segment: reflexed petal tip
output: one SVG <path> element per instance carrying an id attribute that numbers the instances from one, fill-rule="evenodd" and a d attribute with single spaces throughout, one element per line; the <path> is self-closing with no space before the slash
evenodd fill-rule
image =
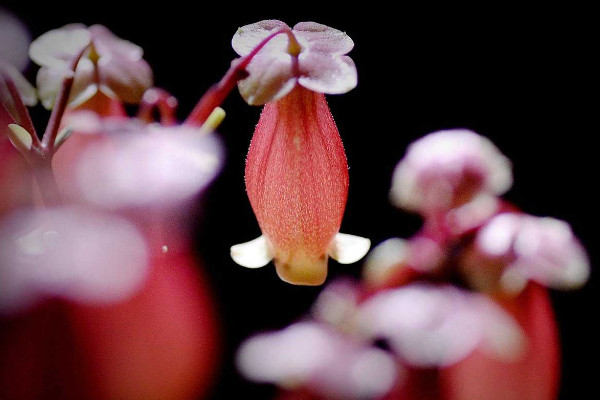
<path id="1" fill-rule="evenodd" d="M 146 278 L 148 264 L 148 256 L 145 241 L 137 229 L 124 219 L 76 208 L 58 208 L 34 212 L 18 211 L 5 218 L 0 226 L 0 273 L 2 277 L 0 291 L 0 311 L 11 312 L 23 310 L 40 298 L 58 296 L 89 304 L 106 304 L 127 298 L 137 291 Z"/>
<path id="2" fill-rule="evenodd" d="M 342 264 L 348 264 L 356 262 L 364 257 L 367 253 L 370 247 L 371 243 L 369 239 L 353 235 L 338 233 L 330 245 L 328 253 L 335 260 Z"/>
<path id="3" fill-rule="evenodd" d="M 273 257 L 269 248 L 267 239 L 262 235 L 251 241 L 236 245 L 231 247 L 231 257 L 239 265 L 249 268 L 259 268 L 264 266 L 270 262 L 273 258 Z"/>

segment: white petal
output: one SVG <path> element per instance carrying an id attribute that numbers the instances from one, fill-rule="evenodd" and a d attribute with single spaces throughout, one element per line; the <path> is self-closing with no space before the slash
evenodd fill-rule
<path id="1" fill-rule="evenodd" d="M 90 34 L 83 24 L 70 24 L 58 29 L 52 30 L 42 35 L 32 42 L 29 49 L 29 54 L 32 60 L 37 64 L 41 66 L 60 68 L 64 68 L 90 41 Z"/>
<path id="2" fill-rule="evenodd" d="M 348 234 L 338 233 L 335 237 L 331 244 L 328 252 L 331 257 L 342 264 L 349 264 L 357 261 L 364 257 L 367 253 L 371 243 L 369 239 Z"/>
<path id="3" fill-rule="evenodd" d="M 299 84 L 308 89 L 317 92 L 329 94 L 343 94 L 355 88 L 357 84 L 357 73 L 355 65 L 351 58 L 344 56 L 333 56 L 317 52 L 308 51 L 300 54 L 299 59 L 300 67 L 303 74 L 298 80 Z"/>
<path id="4" fill-rule="evenodd" d="M 249 53 L 263 40 L 276 30 L 288 26 L 284 22 L 277 20 L 265 20 L 256 23 L 247 25 L 239 28 L 232 39 L 232 47 L 239 55 L 243 56 Z M 283 37 L 286 35 L 280 35 Z"/>
<path id="5" fill-rule="evenodd" d="M 311 51 L 317 51 L 333 55 L 342 55 L 347 53 L 353 48 L 354 44 L 351 38 L 344 32 L 328 26 L 313 22 L 300 22 L 294 26 L 293 31 L 299 40 L 305 39 L 309 44 Z"/>
<path id="6" fill-rule="evenodd" d="M 262 234 L 261 236 L 251 241 L 235 245 L 231 247 L 231 257 L 239 265 L 249 268 L 259 268 L 264 266 L 270 262 L 273 258 L 273 256 L 271 252 L 266 238 Z"/>

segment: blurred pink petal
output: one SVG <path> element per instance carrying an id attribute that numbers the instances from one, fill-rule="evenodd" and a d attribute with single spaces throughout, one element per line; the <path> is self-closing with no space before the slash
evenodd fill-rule
<path id="1" fill-rule="evenodd" d="M 437 368 L 452 365 L 471 354 L 478 347 L 485 347 L 496 357 L 513 358 L 519 355 L 523 342 L 522 333 L 514 321 L 504 312 L 484 297 L 455 288 L 449 285 L 438 286 L 422 284 L 411 284 L 400 288 L 379 292 L 360 305 L 357 325 L 370 338 L 382 338 L 388 340 L 391 347 L 401 360 L 411 366 L 423 368 Z M 492 329 L 503 326 L 503 330 Z"/>
<path id="2" fill-rule="evenodd" d="M 491 219 L 477 234 L 474 245 L 466 254 L 461 266 L 474 284 L 485 289 L 498 283 L 503 291 L 517 293 L 525 287 L 529 279 L 540 284 L 557 289 L 567 289 L 581 286 L 587 281 L 590 271 L 589 260 L 583 247 L 566 222 L 548 217 L 541 218 L 519 213 L 502 213 Z"/>
<path id="3" fill-rule="evenodd" d="M 83 199 L 97 206 L 107 208 L 117 208 L 150 205 L 169 206 L 189 198 L 198 193 L 212 181 L 219 169 L 222 157 L 220 143 L 214 135 L 202 135 L 194 129 L 181 127 L 163 128 L 146 128 L 128 135 L 121 135 L 89 148 L 81 157 L 75 168 L 77 172 L 75 183 Z"/>
<path id="4" fill-rule="evenodd" d="M 6 217 L 0 226 L 0 272 L 2 284 L 0 291 L 1 312 L 13 313 L 27 308 L 42 298 L 58 296 L 85 303 L 102 304 L 119 301 L 130 296 L 140 288 L 147 276 L 148 258 L 145 242 L 140 233 L 128 222 L 120 218 L 75 208 L 64 208 L 35 211 L 18 211 Z"/>
<path id="5" fill-rule="evenodd" d="M 405 156 L 395 168 L 390 196 L 393 203 L 406 209 L 428 215 L 438 212 L 445 212 L 469 202 L 481 195 L 499 195 L 509 189 L 512 183 L 511 166 L 510 162 L 489 140 L 469 130 L 452 130 L 435 132 L 420 139 L 409 146 Z"/>
<path id="6" fill-rule="evenodd" d="M 247 340 L 238 351 L 237 364 L 239 369 L 247 378 L 260 382 L 274 383 L 284 387 L 305 388 L 321 397 L 329 399 L 358 399 L 378 397 L 390 390 L 397 378 L 396 364 L 386 352 L 354 342 L 324 325 L 308 322 L 300 322 L 278 332 L 257 335 Z"/>

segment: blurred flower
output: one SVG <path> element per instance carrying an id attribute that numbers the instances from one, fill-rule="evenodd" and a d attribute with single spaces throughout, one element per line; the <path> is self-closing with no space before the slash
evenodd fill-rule
<path id="1" fill-rule="evenodd" d="M 392 202 L 399 207 L 425 215 L 433 215 L 440 212 L 445 212 L 466 204 L 481 196 L 493 196 L 501 194 L 510 188 L 512 183 L 511 164 L 488 139 L 467 130 L 457 129 L 432 133 L 416 141 L 409 146 L 405 156 L 397 166 L 394 173 L 390 195 Z"/>
<path id="2" fill-rule="evenodd" d="M 276 20 L 266 20 L 239 28 L 232 40 L 233 49 L 241 56 L 247 55 L 263 40 L 276 31 L 287 32 L 271 39 L 253 58 L 247 68 L 249 77 L 239 82 L 240 93 L 249 104 L 259 105 L 278 100 L 292 91 L 297 84 L 309 90 L 320 93 L 335 94 L 346 93 L 357 85 L 357 73 L 353 61 L 345 55 L 353 48 L 354 43 L 346 33 L 324 25 L 313 22 L 303 22 L 296 24 L 292 30 L 283 22 Z"/>
<path id="3" fill-rule="evenodd" d="M 143 52 L 139 46 L 119 38 L 101 25 L 93 25 L 88 28 L 81 24 L 70 24 L 61 28 L 49 31 L 32 42 L 29 53 L 32 60 L 42 67 L 37 74 L 37 82 L 40 99 L 46 108 L 52 108 L 63 80 L 69 72 L 69 65 L 84 51 L 83 55 L 77 64 L 73 86 L 69 99 L 70 107 L 76 107 L 96 97 L 105 98 L 108 105 L 111 98 L 130 103 L 139 102 L 145 90 L 151 87 L 153 81 L 151 69 L 142 58 Z"/>
<path id="4" fill-rule="evenodd" d="M 447 367 L 465 358 L 477 348 L 482 348 L 495 357 L 507 360 L 516 360 L 523 351 L 524 341 L 523 334 L 518 326 L 507 313 L 484 296 L 463 291 L 450 285 L 431 285 L 420 283 L 415 283 L 395 289 L 379 292 L 361 304 L 358 311 L 357 326 L 371 339 L 385 339 L 403 362 L 413 367 L 428 368 L 440 368 Z"/>
<path id="5" fill-rule="evenodd" d="M 275 36 L 257 53 L 248 66 L 249 77 L 238 85 L 242 94 L 252 104 L 259 104 L 267 101 L 254 134 L 246 161 L 245 177 L 247 193 L 263 234 L 259 239 L 231 247 L 231 255 L 238 264 L 251 268 L 262 267 L 273 259 L 279 276 L 286 282 L 304 285 L 320 285 L 325 281 L 327 273 L 327 260 L 329 255 L 341 263 L 355 262 L 365 255 L 370 245 L 369 239 L 339 233 L 348 192 L 348 168 L 343 146 L 323 93 L 341 93 L 352 89 L 356 83 L 356 70 L 348 57 L 342 56 L 352 48 L 353 42 L 340 31 L 314 23 L 299 23 L 292 31 L 280 21 L 263 21 L 239 29 L 232 41 L 234 49 L 241 55 L 247 54 L 266 37 L 281 30 L 281 34 Z M 328 80 L 327 76 L 339 77 L 339 80 Z"/>
<path id="6" fill-rule="evenodd" d="M 480 290 L 494 290 L 498 284 L 506 293 L 517 293 L 524 289 L 530 279 L 542 285 L 557 289 L 572 289 L 583 285 L 588 279 L 590 267 L 586 252 L 566 222 L 548 217 L 541 218 L 519 213 L 502 213 L 489 220 L 478 232 L 473 244 L 460 260 L 463 272 L 468 275 L 470 283 Z"/>
<path id="7" fill-rule="evenodd" d="M 203 135 L 196 129 L 183 126 L 164 127 L 157 125 L 145 125 L 133 120 L 112 121 L 107 120 L 97 133 L 89 132 L 83 134 L 104 136 L 96 144 L 85 149 L 75 163 L 73 180 L 65 182 L 68 192 L 98 207 L 112 209 L 149 205 L 164 207 L 171 207 L 196 195 L 212 181 L 219 169 L 222 158 L 221 144 L 215 135 Z"/>
<path id="8" fill-rule="evenodd" d="M 44 298 L 57 296 L 80 302 L 98 304 L 115 302 L 131 296 L 144 282 L 148 267 L 148 255 L 144 240 L 136 228 L 122 218 L 75 208 L 63 208 L 34 211 L 18 211 L 4 218 L 0 227 L 0 273 L 2 284 L 0 295 L 0 311 L 12 313 L 22 311 Z"/>
<path id="9" fill-rule="evenodd" d="M 324 399 L 356 399 L 375 398 L 381 396 L 390 390 L 396 381 L 398 373 L 396 364 L 392 357 L 384 351 L 358 342 L 337 332 L 326 325 L 315 322 L 300 322 L 290 326 L 279 332 L 260 334 L 248 339 L 239 350 L 237 358 L 237 365 L 240 372 L 250 379 L 258 382 L 273 383 L 288 389 L 297 388 L 304 388 Z"/>
<path id="10" fill-rule="evenodd" d="M 24 70 L 29 61 L 27 49 L 31 40 L 29 31 L 25 25 L 20 21 L 18 17 L 0 5 L 0 62 L 4 62 L 12 65 L 19 70 Z"/>

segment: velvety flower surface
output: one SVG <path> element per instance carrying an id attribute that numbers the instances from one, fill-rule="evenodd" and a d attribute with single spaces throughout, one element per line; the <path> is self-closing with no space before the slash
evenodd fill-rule
<path id="1" fill-rule="evenodd" d="M 80 24 L 70 24 L 61 28 L 49 31 L 32 42 L 29 53 L 32 60 L 42 67 L 37 74 L 37 84 L 40 98 L 45 108 L 52 108 L 62 81 L 69 72 L 69 64 L 84 50 L 83 56 L 77 65 L 73 87 L 69 99 L 71 107 L 78 106 L 98 93 L 129 103 L 137 103 L 141 98 L 145 90 L 152 86 L 153 79 L 151 69 L 142 57 L 143 51 L 139 46 L 117 37 L 106 28 L 100 25 L 87 26 Z"/>
<path id="2" fill-rule="evenodd" d="M 244 56 L 248 54 L 264 39 L 276 32 L 282 32 L 267 43 L 253 58 L 247 68 L 249 77 L 239 82 L 240 93 L 249 104 L 257 105 L 280 99 L 290 92 L 298 84 L 312 91 L 329 94 L 346 93 L 357 85 L 357 75 L 354 63 L 346 54 L 353 48 L 354 43 L 346 33 L 324 25 L 313 22 L 303 22 L 296 24 L 292 30 L 283 21 L 273 20 L 266 20 L 239 28 L 232 40 L 232 46 L 239 55 Z"/>
<path id="3" fill-rule="evenodd" d="M 370 243 L 367 239 L 339 233 L 348 191 L 348 168 L 342 143 L 323 94 L 310 91 L 298 85 L 293 91 L 279 101 L 269 103 L 265 106 L 253 137 L 246 162 L 246 186 L 248 195 L 263 235 L 255 241 L 232 247 L 232 258 L 240 264 L 249 267 L 260 267 L 274 259 L 277 272 L 283 280 L 294 284 L 317 285 L 324 283 L 327 273 L 327 260 L 329 255 L 342 263 L 355 262 L 367 253 Z"/>

